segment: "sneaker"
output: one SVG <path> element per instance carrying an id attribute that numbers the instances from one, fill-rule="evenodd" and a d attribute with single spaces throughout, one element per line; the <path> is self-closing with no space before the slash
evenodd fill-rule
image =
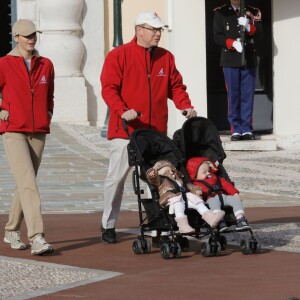
<path id="1" fill-rule="evenodd" d="M 219 231 L 220 233 L 224 232 L 228 230 L 228 227 L 224 220 L 222 220 L 219 224 Z"/>
<path id="2" fill-rule="evenodd" d="M 26 249 L 26 245 L 21 241 L 20 236 L 20 232 L 18 231 L 5 231 L 5 235 L 4 240 L 5 243 L 10 244 L 11 248 L 14 249 L 18 250 L 22 250 Z"/>
<path id="3" fill-rule="evenodd" d="M 52 246 L 46 242 L 46 241 L 43 236 L 44 235 L 38 234 L 34 237 L 34 238 L 32 242 L 30 243 L 31 245 L 31 254 L 34 255 L 41 255 L 53 252 L 54 250 Z"/>
<path id="4" fill-rule="evenodd" d="M 115 243 L 117 242 L 115 228 L 106 229 L 102 228 L 102 234 L 101 238 L 104 243 L 111 243 L 109 244 Z"/>
<path id="5" fill-rule="evenodd" d="M 243 217 L 237 220 L 236 231 L 237 229 L 237 231 L 246 229 L 250 229 L 250 227 L 248 223 L 246 218 L 244 217 Z"/>

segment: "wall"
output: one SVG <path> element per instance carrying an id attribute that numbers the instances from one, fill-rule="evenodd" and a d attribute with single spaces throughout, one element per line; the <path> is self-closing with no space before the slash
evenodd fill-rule
<path id="1" fill-rule="evenodd" d="M 103 0 L 37 0 L 17 0 L 17 18 L 28 18 L 35 22 L 43 32 L 38 39 L 37 48 L 41 55 L 45 56 L 51 59 L 54 65 L 55 71 L 55 105 L 53 121 L 60 122 L 67 122 L 81 124 L 96 124 L 99 120 L 103 124 L 105 116 L 105 109 L 100 110 L 99 105 L 101 99 L 100 94 L 100 85 L 99 76 L 104 56 L 104 32 L 103 21 L 104 11 Z"/>
<path id="2" fill-rule="evenodd" d="M 88 120 L 91 125 L 97 125 L 102 126 L 105 119 L 106 109 L 102 107 L 102 101 L 100 93 L 100 74 L 105 53 L 104 30 L 103 22 L 104 16 L 104 8 L 103 1 L 92 1 L 88 0 L 84 2 L 82 28 L 83 32 L 82 41 L 85 46 L 85 51 L 83 63 L 83 74 L 86 80 L 87 94 L 87 108 Z"/>
<path id="3" fill-rule="evenodd" d="M 136 17 L 140 12 L 149 10 L 156 11 L 163 21 L 167 22 L 166 14 L 165 9 L 165 0 L 122 0 L 121 8 L 122 10 L 122 29 L 123 43 L 127 43 L 133 38 L 134 34 L 134 22 Z M 108 31 L 108 35 L 105 41 L 108 45 L 107 52 L 113 48 L 113 0 L 105 0 L 106 9 L 107 9 L 105 18 L 106 18 L 105 22 L 106 26 L 105 30 Z M 164 47 L 166 44 L 167 34 L 163 33 L 160 43 L 160 46 Z"/>
<path id="4" fill-rule="evenodd" d="M 298 41 L 298 33 L 300 26 L 300 1 L 296 0 L 289 0 L 288 4 L 280 0 L 273 0 L 273 27 L 274 49 L 274 132 L 276 135 L 279 147 L 290 148 L 296 148 L 300 149 L 300 134 L 299 113 L 300 109 L 299 92 L 299 76 L 300 62 L 298 58 L 300 51 L 300 44 Z"/>
<path id="5" fill-rule="evenodd" d="M 168 37 L 168 46 L 175 56 L 177 66 L 183 77 L 184 82 L 187 86 L 187 90 L 194 106 L 200 116 L 207 117 L 207 102 L 206 79 L 206 59 L 205 36 L 205 1 L 193 0 L 186 1 L 184 0 L 178 0 L 174 1 L 170 0 L 168 4 L 169 15 L 171 16 L 171 30 Z M 169 132 L 172 134 L 175 130 L 179 128 L 186 119 L 175 109 L 173 105 L 170 105 L 172 119 L 171 117 L 169 121 Z"/>

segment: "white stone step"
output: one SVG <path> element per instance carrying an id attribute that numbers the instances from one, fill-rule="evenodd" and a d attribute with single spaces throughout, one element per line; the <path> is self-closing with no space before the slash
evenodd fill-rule
<path id="1" fill-rule="evenodd" d="M 246 141 L 240 140 L 242 141 L 231 141 L 230 139 L 230 135 L 221 135 L 222 145 L 225 151 L 276 151 L 277 149 L 277 143 L 275 137 L 276 136 L 269 134 L 271 135 L 262 135 L 260 136 L 256 135 L 256 140 Z"/>

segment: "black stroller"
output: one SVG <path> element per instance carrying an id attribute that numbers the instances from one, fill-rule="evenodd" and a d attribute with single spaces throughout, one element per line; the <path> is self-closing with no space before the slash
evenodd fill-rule
<path id="1" fill-rule="evenodd" d="M 217 175 L 233 183 L 230 179 L 223 165 L 223 161 L 226 157 L 218 131 L 213 123 L 208 119 L 201 117 L 196 117 L 188 120 L 183 124 L 182 128 L 176 131 L 173 136 L 173 140 L 176 145 L 181 151 L 185 159 L 184 165 L 190 158 L 198 156 L 207 157 L 212 161 L 218 163 L 218 168 L 219 170 Z M 250 227 L 241 231 L 249 231 L 250 235 L 250 239 L 241 239 L 240 244 L 241 252 L 244 254 L 255 253 L 259 253 L 262 247 L 255 237 Z M 224 221 L 228 227 L 236 225 L 236 220 L 231 206 L 225 206 L 220 192 L 221 187 L 214 186 L 212 187 L 214 193 L 218 194 L 220 199 L 221 207 L 225 212 Z M 225 250 L 227 246 L 227 240 L 223 233 L 216 233 L 217 239 L 221 245 L 221 249 Z M 211 243 L 209 240 L 208 243 L 204 244 L 202 250 L 202 254 L 205 256 L 209 256 L 214 254 L 211 249 Z M 234 230 L 227 230 L 226 233 L 236 232 L 235 228 Z"/>
<path id="2" fill-rule="evenodd" d="M 171 256 L 177 258 L 181 256 L 182 251 L 189 249 L 189 239 L 185 236 L 177 232 L 178 228 L 173 215 L 170 215 L 167 208 L 162 208 L 159 203 L 159 195 L 157 187 L 148 184 L 145 172 L 159 160 L 168 160 L 188 179 L 189 177 L 185 169 L 184 164 L 185 158 L 171 139 L 165 135 L 150 129 L 138 129 L 131 134 L 128 146 L 129 165 L 134 167 L 132 175 L 133 188 L 138 200 L 140 234 L 137 239 L 133 241 L 133 252 L 136 254 L 147 253 L 151 252 L 151 241 L 145 237 L 145 232 L 156 231 L 160 239 L 159 245 L 162 258 L 167 259 Z M 190 225 L 195 229 L 195 233 L 189 235 L 199 239 L 205 236 L 209 235 L 210 245 L 210 253 L 217 256 L 221 251 L 221 246 L 214 231 L 201 217 L 199 213 L 194 209 L 186 208 L 186 213 Z M 144 192 L 141 188 L 140 180 L 147 183 L 150 190 L 152 198 L 142 198 Z M 181 192 L 185 200 L 184 194 L 188 191 L 182 188 Z"/>

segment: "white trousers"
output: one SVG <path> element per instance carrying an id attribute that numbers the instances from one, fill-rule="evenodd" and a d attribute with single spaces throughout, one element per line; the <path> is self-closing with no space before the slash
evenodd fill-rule
<path id="1" fill-rule="evenodd" d="M 127 146 L 130 140 L 122 139 L 114 139 L 110 141 L 110 145 L 109 166 L 107 175 L 105 180 L 104 187 L 104 209 L 102 219 L 102 227 L 106 229 L 114 228 L 119 216 L 123 194 L 125 181 L 131 168 L 129 166 L 128 161 L 128 157 Z"/>
<path id="2" fill-rule="evenodd" d="M 187 198 L 188 207 L 194 209 L 198 211 L 200 215 L 203 215 L 209 209 L 205 206 L 205 202 L 198 196 L 189 192 L 186 194 Z M 172 207 L 173 205 L 175 215 L 176 217 L 180 217 L 184 216 L 185 208 L 185 203 L 182 195 L 178 195 L 169 199 L 168 205 L 170 205 L 170 211 L 168 212 L 173 213 L 173 211 Z"/>

